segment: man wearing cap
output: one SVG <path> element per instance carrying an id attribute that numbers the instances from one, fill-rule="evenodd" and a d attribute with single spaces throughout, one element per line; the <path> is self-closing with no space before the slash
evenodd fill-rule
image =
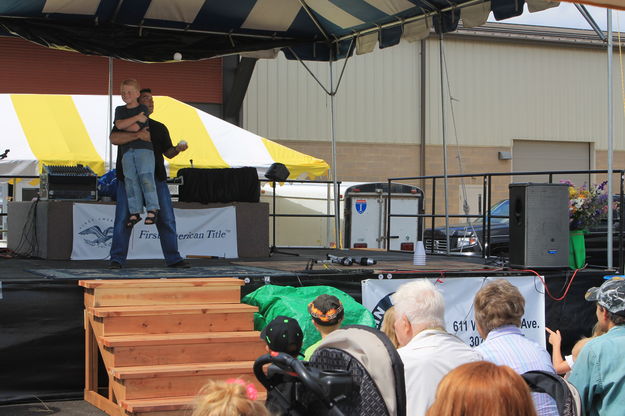
<path id="1" fill-rule="evenodd" d="M 575 362 L 569 381 L 576 387 L 580 394 L 583 415 L 620 416 L 625 415 L 625 361 L 621 353 L 625 350 L 625 280 L 613 280 L 606 281 L 599 287 L 592 287 L 586 294 L 586 300 L 596 302 L 596 314 L 599 327 L 608 333 L 591 340 L 584 346 Z"/>
<path id="2" fill-rule="evenodd" d="M 325 337 L 341 326 L 344 315 L 344 309 L 342 304 L 338 298 L 332 295 L 323 294 L 320 295 L 308 305 L 308 311 L 311 316 L 313 324 L 321 336 L 321 339 L 307 348 L 304 354 L 304 360 L 309 361 L 314 353 Z"/>

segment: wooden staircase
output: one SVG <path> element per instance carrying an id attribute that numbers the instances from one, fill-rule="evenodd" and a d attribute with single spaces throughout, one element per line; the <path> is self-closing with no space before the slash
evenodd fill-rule
<path id="1" fill-rule="evenodd" d="M 78 282 L 84 288 L 85 318 L 85 400 L 112 416 L 189 416 L 195 395 L 208 379 L 221 380 L 240 376 L 256 385 L 259 391 L 265 391 L 254 377 L 252 369 L 254 360 L 266 351 L 257 331 L 253 331 L 253 315 L 258 308 L 240 303 L 240 289 L 244 282 L 235 278 L 88 280 Z M 98 386 L 98 357 L 104 362 L 108 376 L 108 389 Z"/>

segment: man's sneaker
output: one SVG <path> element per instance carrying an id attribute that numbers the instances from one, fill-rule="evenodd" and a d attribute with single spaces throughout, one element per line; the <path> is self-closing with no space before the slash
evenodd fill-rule
<path id="1" fill-rule="evenodd" d="M 122 264 L 118 262 L 114 261 L 112 261 L 109 266 L 109 269 L 120 269 L 122 268 Z"/>
<path id="2" fill-rule="evenodd" d="M 168 265 L 168 267 L 175 268 L 190 268 L 190 265 L 186 262 L 184 260 L 180 260 L 179 262 Z"/>

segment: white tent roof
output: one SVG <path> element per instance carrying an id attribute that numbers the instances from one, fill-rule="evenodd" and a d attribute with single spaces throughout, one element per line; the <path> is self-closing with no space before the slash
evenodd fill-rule
<path id="1" fill-rule="evenodd" d="M 80 163 L 89 166 L 98 174 L 102 174 L 108 169 L 109 151 L 108 96 L 17 94 L 0 94 L 0 112 L 3 116 L 3 139 L 0 151 L 10 149 L 8 157 L 0 162 L 0 175 L 24 176 L 39 175 L 43 165 L 71 165 Z M 169 175 L 174 176 L 178 169 L 190 166 L 190 159 L 197 168 L 255 167 L 261 174 L 274 162 L 284 163 L 290 170 L 291 178 L 320 176 L 327 173 L 328 165 L 324 161 L 293 150 L 247 131 L 172 98 L 158 95 L 155 99 L 155 113 L 150 117 L 162 122 L 168 127 L 174 145 L 182 139 L 188 142 L 190 149 L 168 162 Z M 119 96 L 114 96 L 112 106 L 124 105 Z M 113 162 L 116 155 L 116 146 L 113 146 Z"/>

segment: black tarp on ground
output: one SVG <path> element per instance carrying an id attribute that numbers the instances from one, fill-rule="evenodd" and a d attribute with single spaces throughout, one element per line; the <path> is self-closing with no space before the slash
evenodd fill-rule
<path id="1" fill-rule="evenodd" d="M 82 398 L 84 384 L 83 290 L 75 280 L 42 280 L 3 280 L 0 307 L 0 404 L 37 401 L 36 397 L 44 399 Z M 546 296 L 546 325 L 552 329 L 560 329 L 563 334 L 563 350 L 567 353 L 581 335 L 589 336 L 592 327 L 596 321 L 594 304 L 585 301 L 583 296 L 587 288 L 602 284 L 604 272 L 579 272 L 576 277 L 565 300 L 557 302 Z M 357 300 L 361 300 L 361 279 L 375 277 L 370 274 L 318 274 L 306 276 L 299 273 L 289 277 L 272 278 L 272 283 L 291 286 L 330 285 L 349 294 Z M 565 274 L 553 272 L 546 277 L 549 290 L 555 298 L 561 296 L 565 286 Z M 492 275 L 509 275 L 505 272 L 455 272 L 445 274 L 447 278 Z M 242 289 L 243 296 L 265 284 L 264 276 L 252 277 Z M 401 278 L 438 277 L 439 273 L 434 272 L 430 274 L 402 274 Z M 100 385 L 106 385 L 105 379 Z"/>
<path id="2" fill-rule="evenodd" d="M 3 281 L 0 308 L 0 402 L 15 401 L 36 401 L 35 397 L 48 398 L 81 397 L 84 386 L 84 354 L 83 303 L 82 288 L 74 281 Z"/>

